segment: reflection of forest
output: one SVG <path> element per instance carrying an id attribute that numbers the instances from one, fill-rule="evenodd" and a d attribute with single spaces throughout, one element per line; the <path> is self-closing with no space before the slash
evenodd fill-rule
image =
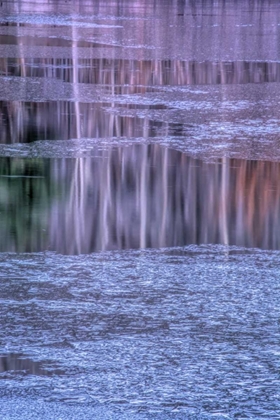
<path id="1" fill-rule="evenodd" d="M 108 151 L 104 157 L 95 162 L 90 159 L 81 159 L 69 162 L 71 177 L 71 189 L 69 198 L 53 208 L 51 219 L 51 248 L 64 253 L 85 253 L 97 250 L 146 247 L 164 247 L 197 243 L 223 243 L 244 246 L 279 249 L 280 243 L 279 231 L 280 225 L 280 189 L 279 184 L 280 164 L 276 163 L 227 159 L 221 161 L 216 164 L 209 164 L 190 158 L 184 154 L 157 146 L 136 146 Z"/>
<path id="2" fill-rule="evenodd" d="M 173 86 L 203 84 L 232 84 L 280 81 L 280 63 L 239 62 L 224 63 L 173 61 L 144 61 L 122 60 L 83 60 L 73 64 L 73 60 L 46 59 L 23 62 L 16 60 L 2 60 L 2 66 L 0 70 L 5 76 L 20 75 L 27 77 L 38 77 L 44 80 L 59 80 L 72 83 L 68 100 L 42 102 L 4 101 L 0 102 L 1 143 L 31 142 L 37 140 L 48 140 L 77 138 L 81 136 L 95 138 L 116 136 L 139 137 L 144 134 L 143 119 L 131 116 L 121 115 L 121 109 L 135 108 L 134 105 L 123 104 L 114 112 L 114 104 L 110 103 L 114 95 L 139 95 L 155 91 L 157 86 Z M 92 103 L 83 103 L 81 98 L 74 102 L 75 96 L 81 96 L 87 91 L 86 84 L 93 86 L 98 89 Z M 150 136 L 159 135 L 154 128 L 156 124 L 163 125 L 151 119 L 148 123 L 148 132 Z M 135 107 L 141 107 L 147 111 L 161 109 L 164 105 L 139 105 Z M 110 113 L 105 111 L 111 106 Z M 189 120 L 185 117 L 182 122 Z M 73 65 L 77 66 L 75 72 Z"/>
<path id="3" fill-rule="evenodd" d="M 140 95 L 147 95 L 152 92 L 163 92 L 162 87 L 168 87 L 172 99 L 172 87 L 191 85 L 220 85 L 273 82 L 280 82 L 280 65 L 277 59 L 265 60 L 261 58 L 268 48 L 265 38 L 258 36 L 268 27 L 270 38 L 269 48 L 273 57 L 278 57 L 278 32 L 279 10 L 273 8 L 273 2 L 265 6 L 260 2 L 253 5 L 251 1 L 229 2 L 180 1 L 176 2 L 122 1 L 91 1 L 81 0 L 70 9 L 68 2 L 40 2 L 36 7 L 37 16 L 30 17 L 34 4 L 27 2 L 10 3 L 4 6 L 7 13 L 20 13 L 17 20 L 0 25 L 0 46 L 16 48 L 0 58 L 0 73 L 3 89 L 10 82 L 12 87 L 18 82 L 18 91 L 11 98 L 0 103 L 1 143 L 29 142 L 36 140 L 66 139 L 83 137 L 142 136 L 144 132 L 151 136 L 158 135 L 155 126 L 159 120 L 144 121 L 148 127 L 143 127 L 143 119 L 121 115 L 120 109 L 113 110 L 116 95 L 138 95 L 137 104 Z M 251 97 L 252 102 L 271 99 L 268 91 L 263 98 Z M 156 106 L 138 103 L 141 108 L 156 110 Z M 250 59 L 252 51 L 257 51 L 259 59 Z M 46 101 L 49 91 L 54 91 L 54 97 Z M 81 58 L 80 51 L 92 58 Z M 227 95 L 223 92 L 221 100 L 227 101 Z M 63 94 L 57 93 L 57 81 Z M 123 102 L 121 107 L 126 108 L 132 106 Z M 86 91 L 93 92 L 89 101 Z M 111 112 L 106 112 L 106 107 L 111 107 Z M 21 100 L 15 100 L 21 92 Z M 46 12 L 53 17 L 48 20 Z M 239 45 L 234 50 L 231 45 Z M 189 122 L 187 118 L 181 122 Z"/>
<path id="4" fill-rule="evenodd" d="M 49 249 L 64 253 L 85 253 L 101 250 L 147 247 L 165 247 L 198 243 L 221 243 L 273 249 L 280 249 L 280 189 L 279 184 L 280 164 L 268 162 L 225 159 L 213 164 L 193 159 L 182 153 L 155 145 L 115 148 L 100 152 L 96 159 L 53 159 L 48 162 L 49 170 L 40 168 L 39 160 L 29 162 L 29 172 L 14 159 L 1 160 L 1 251 L 32 251 Z M 4 177 L 13 173 L 15 178 Z"/>
<path id="5" fill-rule="evenodd" d="M 19 143 L 42 140 L 125 137 L 123 138 L 178 136 L 191 142 L 191 136 L 205 130 L 214 121 L 212 133 L 229 124 L 245 137 L 257 121 L 257 127 L 268 120 L 272 123 L 261 134 L 273 126 L 272 136 L 277 133 L 278 109 L 273 106 L 273 89 L 251 90 L 244 101 L 239 84 L 261 83 L 266 87 L 280 81 L 280 63 L 275 59 L 268 60 L 266 55 L 267 41 L 258 35 L 266 28 L 270 28 L 270 52 L 272 57 L 278 57 L 278 12 L 273 15 L 273 4 L 263 13 L 261 1 L 252 8 L 252 2 L 167 2 L 162 9 L 159 2 L 119 1 L 91 2 L 82 1 L 64 15 L 65 3 L 40 3 L 36 8 L 38 15 L 28 15 L 33 10 L 30 3 L 7 4 L 8 11 L 16 13 L 16 19 L 0 25 L 0 45 L 3 55 L 0 61 L 1 100 L 0 105 L 1 143 Z M 278 231 L 279 205 L 279 164 L 225 159 L 213 165 L 194 160 L 181 153 L 154 145 L 125 148 L 108 149 L 96 159 L 51 160 L 47 170 L 40 160 L 35 163 L 4 159 L 0 163 L 0 198 L 2 250 L 34 251 L 49 248 L 65 253 L 89 252 L 102 249 L 172 246 L 193 243 L 223 243 L 279 249 Z M 180 86 L 210 85 L 208 98 L 198 96 L 204 88 L 193 89 L 193 98 L 187 97 Z M 45 11 L 56 13 L 49 20 Z M 234 139 L 234 130 L 225 133 Z M 197 131 L 187 129 L 192 126 L 199 127 Z M 239 94 L 229 96 L 235 89 Z M 254 59 L 252 51 L 260 58 Z"/>
<path id="6" fill-rule="evenodd" d="M 200 84 L 235 84 L 271 82 L 280 82 L 280 62 L 232 61 L 224 61 L 216 62 L 206 61 L 202 62 L 181 60 L 137 60 L 115 59 L 81 59 L 76 62 L 72 59 L 50 58 L 38 59 L 40 58 L 22 60 L 1 58 L 0 63 L 0 74 L 4 76 L 47 77 L 61 80 L 65 82 L 74 83 L 73 66 L 77 65 L 78 82 L 94 84 L 108 88 L 107 92 L 122 94 L 144 93 L 152 89 L 154 85 L 159 86 L 193 85 Z"/>

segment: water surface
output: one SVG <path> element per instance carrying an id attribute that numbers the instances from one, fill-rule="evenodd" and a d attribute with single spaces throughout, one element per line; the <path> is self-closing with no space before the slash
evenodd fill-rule
<path id="1" fill-rule="evenodd" d="M 280 232 L 279 220 L 280 132 L 279 128 L 280 62 L 279 50 L 280 10 L 278 1 L 130 1 L 126 0 L 59 2 L 23 2 L 1 2 L 0 10 L 0 417 L 4 419 L 187 419 L 278 419 L 280 415 L 279 382 Z"/>
<path id="2" fill-rule="evenodd" d="M 0 336 L 5 354 L 23 352 L 36 364 L 48 362 L 48 369 L 54 368 L 53 375 L 27 375 L 21 372 L 1 373 L 0 390 L 6 406 L 9 395 L 19 398 L 17 405 L 34 397 L 39 405 L 41 400 L 58 404 L 59 410 L 66 410 L 64 403 L 84 404 L 92 413 L 101 409 L 107 419 L 112 409 L 118 419 L 129 413 L 132 417 L 142 413 L 142 418 L 171 418 L 172 413 L 197 418 L 277 418 L 279 391 L 279 252 L 247 251 L 241 248 L 216 246 L 200 247 L 191 246 L 187 248 L 174 248 L 163 250 L 119 251 L 79 256 L 64 257 L 50 253 L 34 254 L 1 254 L 1 317 L 3 325 Z M 10 370 L 15 368 L 11 359 Z"/>

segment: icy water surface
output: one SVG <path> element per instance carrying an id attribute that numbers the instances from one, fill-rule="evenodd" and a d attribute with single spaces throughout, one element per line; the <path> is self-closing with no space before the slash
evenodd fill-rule
<path id="1" fill-rule="evenodd" d="M 65 257 L 51 253 L 33 254 L 1 254 L 1 317 L 3 327 L 0 334 L 4 355 L 21 353 L 22 364 L 6 356 L 6 369 L 0 373 L 0 391 L 4 404 L 0 409 L 4 415 L 10 396 L 19 398 L 17 404 L 34 399 L 38 405 L 44 399 L 54 409 L 54 401 L 62 411 L 71 403 L 76 407 L 81 403 L 92 413 L 104 410 L 105 417 L 113 409 L 115 418 L 121 418 L 122 413 L 133 415 L 142 414 L 144 418 L 162 418 L 169 413 L 185 414 L 197 418 L 277 418 L 279 393 L 279 256 L 279 252 L 249 251 L 237 248 L 195 246 L 187 248 L 173 248 L 160 251 L 127 251 Z M 36 366 L 43 365 L 49 376 L 36 371 Z M 34 372 L 27 372 L 30 360 L 34 361 Z M 24 368 L 24 356 L 29 359 Z"/>
<path id="2" fill-rule="evenodd" d="M 279 1 L 141 1 L 133 0 L 37 2 L 20 1 L 0 2 L 0 419 L 21 419 L 280 419 L 279 343 L 280 273 L 280 107 L 280 58 L 279 54 L 280 10 Z"/>

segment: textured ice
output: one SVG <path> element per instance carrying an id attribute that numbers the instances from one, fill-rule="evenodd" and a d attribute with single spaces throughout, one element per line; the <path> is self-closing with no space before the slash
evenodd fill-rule
<path id="1" fill-rule="evenodd" d="M 155 86 L 146 86 L 146 93 L 121 94 L 111 93 L 108 85 L 99 85 L 84 83 L 70 83 L 57 78 L 0 76 L 1 98 L 11 102 L 10 108 L 3 103 L 3 115 L 7 114 L 8 121 L 14 126 L 14 130 L 9 130 L 9 125 L 3 117 L 2 143 L 17 143 L 20 136 L 24 142 L 32 140 L 24 133 L 33 130 L 36 121 L 37 141 L 28 145 L 8 144 L 0 144 L 1 156 L 29 156 L 61 157 L 74 156 L 74 150 L 78 156 L 92 155 L 91 144 L 101 143 L 103 147 L 117 142 L 121 144 L 144 143 L 157 143 L 203 159 L 212 160 L 225 156 L 249 159 L 280 160 L 279 147 L 280 132 L 279 127 L 278 94 L 280 83 L 247 84 L 244 90 L 244 85 L 208 86 L 179 86 L 175 87 Z M 72 141 L 62 143 L 53 141 L 68 139 Z"/>
<path id="2" fill-rule="evenodd" d="M 34 25 L 47 25 L 66 26 L 82 28 L 104 28 L 108 29 L 113 28 L 123 28 L 119 25 L 112 25 L 100 24 L 92 22 L 84 22 L 83 19 L 80 19 L 74 15 L 66 16 L 59 16 L 55 14 L 53 15 L 35 14 L 29 15 L 21 13 L 20 15 L 9 15 L 4 18 L 0 18 L 0 24 L 7 23 L 25 24 Z"/>
<path id="3" fill-rule="evenodd" d="M 95 138 L 85 138 L 66 140 L 46 140 L 29 143 L 0 144 L 0 156 L 6 157 L 53 158 L 68 158 L 95 157 L 98 150 L 110 150 L 112 146 L 117 147 L 156 144 L 185 153 L 189 156 L 201 159 L 207 162 L 215 162 L 223 157 L 253 160 L 263 160 L 280 162 L 280 153 L 277 142 L 270 138 L 257 140 L 254 136 L 250 137 L 244 135 L 240 136 L 239 141 L 224 134 L 217 135 L 217 129 L 214 129 L 215 135 L 210 141 L 207 133 L 203 132 L 199 135 L 195 135 L 191 138 L 186 139 L 180 136 L 126 138 L 127 137 Z"/>
<path id="4" fill-rule="evenodd" d="M 122 2 L 120 7 L 118 2 L 88 2 L 83 0 L 76 4 L 68 2 L 49 2 L 37 4 L 34 11 L 34 3 L 25 1 L 20 3 L 3 3 L 0 13 L 2 22 L 9 22 L 15 25 L 29 25 L 31 33 L 41 25 L 47 27 L 57 25 L 63 36 L 65 29 L 71 28 L 73 20 L 75 32 L 73 39 L 78 35 L 85 38 L 94 31 L 99 33 L 94 35 L 101 41 L 115 41 L 125 49 L 139 44 L 154 49 L 152 56 L 157 58 L 176 59 L 194 59 L 198 61 L 211 60 L 279 60 L 278 39 L 279 8 L 277 2 L 259 2 L 253 5 L 249 0 L 237 3 L 229 1 L 225 5 L 220 2 L 211 2 L 207 3 L 200 1 L 183 3 L 165 2 L 152 3 L 148 0 L 141 2 L 135 0 Z M 144 56 L 146 52 L 144 47 Z"/>
<path id="5" fill-rule="evenodd" d="M 32 398 L 43 407 L 55 407 L 54 402 L 72 403 L 77 411 L 79 406 L 85 406 L 85 413 L 94 407 L 103 411 L 106 419 L 112 410 L 116 419 L 135 414 L 168 416 L 175 413 L 202 418 L 276 418 L 279 411 L 279 304 L 280 298 L 279 281 L 279 252 L 266 252 L 255 249 L 215 246 L 191 246 L 183 248 L 102 253 L 67 257 L 52 253 L 32 254 L 1 254 L 1 268 L 0 275 L 2 328 L 0 334 L 1 354 L 20 353 L 37 363 L 47 361 L 46 369 L 59 369 L 64 373 L 53 375 L 25 375 L 19 372 L 1 373 L 0 390 L 2 414 L 8 403 L 9 413 L 17 413 L 17 407 Z M 12 395 L 19 398 L 14 408 L 6 401 Z M 62 410 L 62 418 L 66 418 L 67 407 L 63 404 L 57 409 Z"/>

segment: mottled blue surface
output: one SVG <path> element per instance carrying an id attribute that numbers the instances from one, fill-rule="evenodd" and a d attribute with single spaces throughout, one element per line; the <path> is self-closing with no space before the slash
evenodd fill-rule
<path id="1" fill-rule="evenodd" d="M 164 415 L 170 418 L 173 413 L 210 418 L 279 418 L 279 318 L 280 312 L 279 299 L 280 253 L 222 247 L 203 246 L 163 250 L 110 252 L 83 256 L 62 256 L 54 254 L 1 254 L 1 320 L 3 327 L 0 334 L 1 354 L 22 354 L 32 360 L 41 362 L 50 375 L 32 374 L 19 370 L 1 373 L 0 394 L 6 405 L 9 397 L 20 397 L 16 404 L 25 404 L 31 397 L 46 408 L 50 402 L 51 410 L 62 410 L 62 418 L 67 418 L 67 404 L 74 404 L 75 411 L 85 406 L 85 410 L 104 410 L 104 418 L 119 418 L 141 414 L 149 416 Z M 18 418 L 10 407 L 10 418 Z M 59 368 L 60 374 L 51 372 Z"/>

